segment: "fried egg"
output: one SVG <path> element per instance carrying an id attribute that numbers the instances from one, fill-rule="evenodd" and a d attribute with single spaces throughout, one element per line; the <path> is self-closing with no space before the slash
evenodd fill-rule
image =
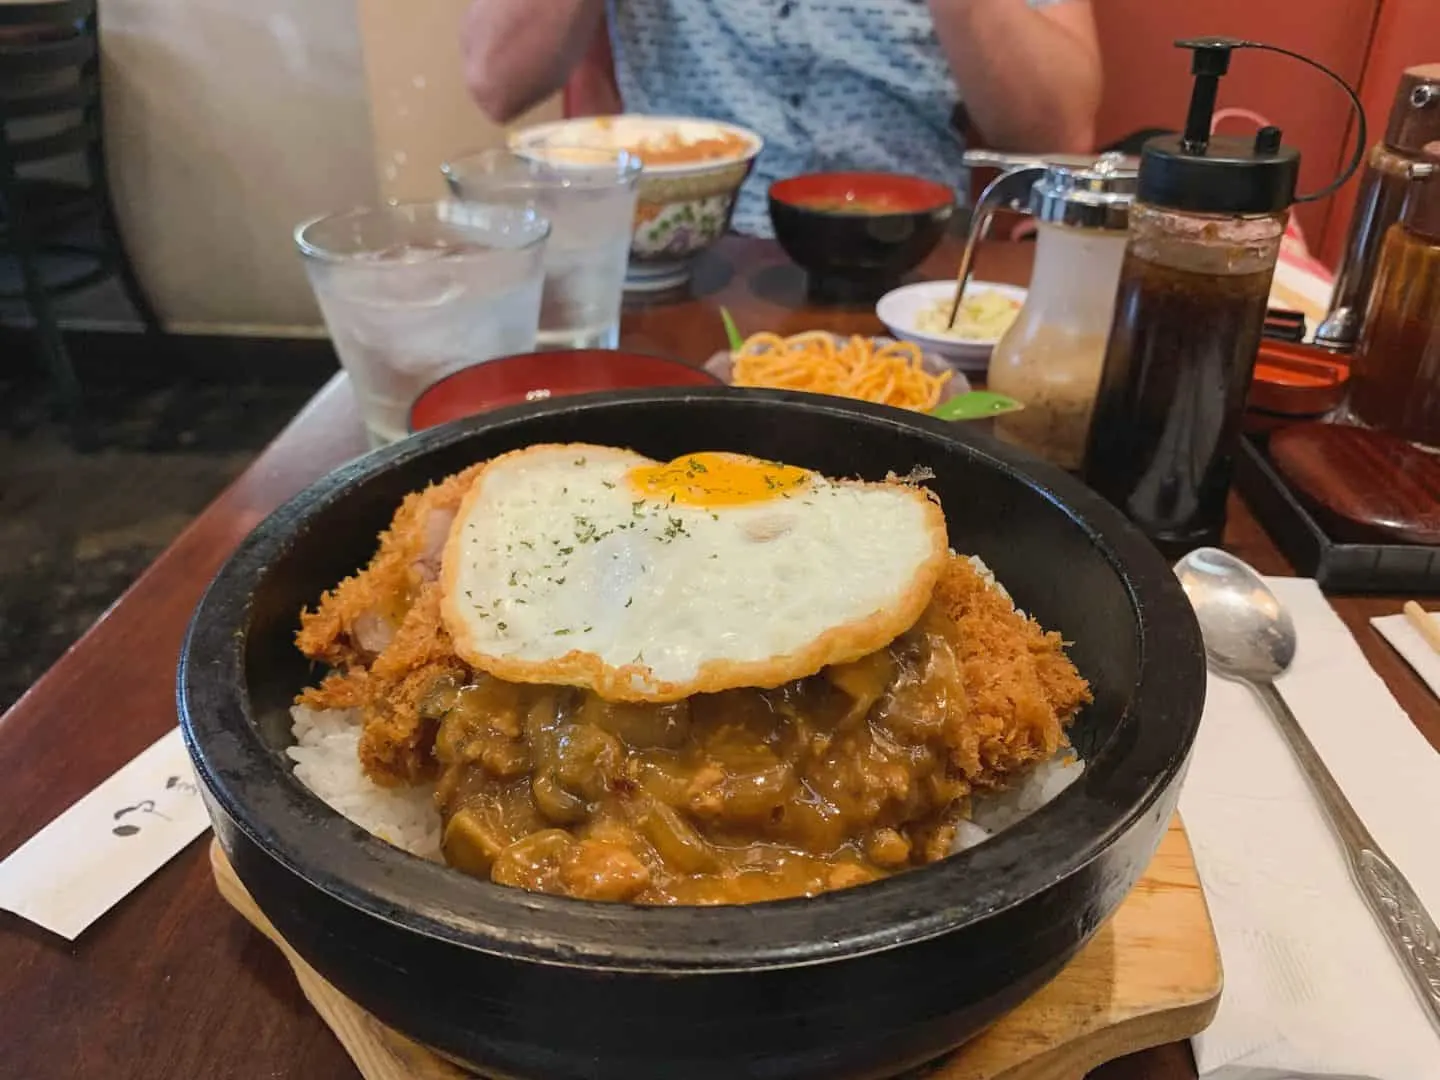
<path id="1" fill-rule="evenodd" d="M 943 515 L 933 495 L 915 485 L 831 480 L 806 470 L 731 453 L 694 453 L 664 464 L 619 448 L 571 444 L 535 446 L 495 458 L 479 473 L 461 506 L 443 553 L 441 613 L 458 655 L 473 667 L 509 681 L 582 686 L 610 700 L 662 702 L 737 687 L 773 687 L 880 649 L 915 623 L 928 601 L 949 548 Z"/>

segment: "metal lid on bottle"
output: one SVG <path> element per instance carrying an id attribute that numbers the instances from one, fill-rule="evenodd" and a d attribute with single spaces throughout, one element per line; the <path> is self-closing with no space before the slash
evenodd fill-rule
<path id="1" fill-rule="evenodd" d="M 1043 176 L 1030 188 L 1029 209 L 1038 221 L 1088 229 L 1123 231 L 1128 228 L 1129 210 L 1136 193 L 1137 175 L 1135 160 L 1114 152 L 1105 154 L 1085 165 L 1050 164 Z"/>
<path id="2" fill-rule="evenodd" d="M 1440 140 L 1440 63 L 1430 63 L 1409 67 L 1401 74 L 1384 138 L 1385 145 L 1394 151 L 1412 156 L 1419 156 L 1426 144 Z"/>
<path id="3" fill-rule="evenodd" d="M 1430 241 L 1440 243 L 1440 139 L 1426 144 L 1421 151 L 1421 162 L 1412 167 L 1410 186 L 1400 220 L 1405 229 Z"/>

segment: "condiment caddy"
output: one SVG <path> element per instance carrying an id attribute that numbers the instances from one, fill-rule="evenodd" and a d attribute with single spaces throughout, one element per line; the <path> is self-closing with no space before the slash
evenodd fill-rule
<path id="1" fill-rule="evenodd" d="M 1311 574 L 1329 591 L 1440 592 L 1440 424 L 1440 63 L 1411 66 L 1400 77 L 1384 136 L 1369 152 L 1329 313 L 1318 328 L 1314 344 L 1265 343 L 1250 395 L 1251 410 L 1238 462 L 1237 483 L 1255 514 L 1300 573 Z"/>

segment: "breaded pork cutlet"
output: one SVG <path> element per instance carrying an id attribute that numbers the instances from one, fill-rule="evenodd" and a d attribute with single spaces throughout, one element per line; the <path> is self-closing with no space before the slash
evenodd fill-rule
<path id="1" fill-rule="evenodd" d="M 381 784 L 410 783 L 434 777 L 433 739 L 441 710 L 431 706 L 473 677 L 466 665 L 456 657 L 440 617 L 436 562 L 447 528 L 478 465 L 406 499 L 369 566 L 324 596 L 317 610 L 304 612 L 297 644 L 306 655 L 334 669 L 321 684 L 301 694 L 300 703 L 313 708 L 359 708 L 364 724 L 360 755 L 367 774 Z M 1065 742 L 1065 726 L 1081 706 L 1091 700 L 1089 688 L 1065 654 L 1061 638 L 1014 611 L 1008 599 L 963 556 L 950 558 L 935 590 L 925 623 L 943 626 L 959 660 L 966 699 L 961 723 L 949 725 L 946 738 L 951 768 L 973 791 L 998 788 L 1012 775 L 1052 756 Z"/>

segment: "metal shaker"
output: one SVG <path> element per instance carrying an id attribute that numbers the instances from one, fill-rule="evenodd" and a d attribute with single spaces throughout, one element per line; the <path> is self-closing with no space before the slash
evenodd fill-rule
<path id="1" fill-rule="evenodd" d="M 1359 339 L 1383 241 L 1389 229 L 1400 219 L 1417 165 L 1423 169 L 1423 147 L 1440 139 L 1440 62 L 1409 67 L 1401 74 L 1383 138 L 1369 151 L 1328 315 L 1317 329 L 1315 343 L 1339 351 L 1351 351 Z"/>

